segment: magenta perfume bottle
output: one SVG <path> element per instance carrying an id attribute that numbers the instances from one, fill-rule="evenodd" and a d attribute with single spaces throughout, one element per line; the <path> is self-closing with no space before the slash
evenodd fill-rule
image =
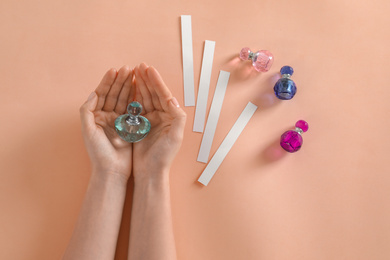
<path id="1" fill-rule="evenodd" d="M 248 59 L 252 61 L 252 64 L 255 69 L 260 72 L 267 72 L 271 67 L 273 63 L 274 58 L 271 52 L 264 50 L 258 51 L 254 53 L 248 47 L 244 47 L 240 52 L 240 56 L 239 54 L 241 60 L 248 60 Z"/>
<path id="2" fill-rule="evenodd" d="M 300 150 L 301 147 L 303 143 L 302 133 L 307 131 L 308 129 L 308 124 L 305 120 L 300 120 L 296 122 L 295 126 L 296 126 L 295 130 L 289 130 L 282 134 L 280 142 L 281 147 L 288 152 L 293 153 L 299 150 Z"/>

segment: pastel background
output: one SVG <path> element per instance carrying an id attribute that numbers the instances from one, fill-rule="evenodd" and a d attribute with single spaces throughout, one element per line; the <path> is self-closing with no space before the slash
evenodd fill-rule
<path id="1" fill-rule="evenodd" d="M 207 187 L 196 182 L 206 164 L 196 162 L 202 134 L 192 132 L 195 107 L 184 108 L 188 115 L 184 143 L 171 171 L 173 218 L 179 260 L 336 259 L 390 259 L 390 168 L 389 159 L 390 139 L 390 91 L 388 74 L 390 69 L 390 2 L 386 0 L 336 0 L 314 1 L 305 0 L 189 1 L 170 0 L 164 1 L 75 1 L 26 1 L 1 0 L 0 5 L 0 118 L 0 259 L 60 259 L 71 235 L 89 179 L 90 166 L 81 135 L 78 109 L 94 89 L 107 69 L 127 64 L 133 66 L 143 62 L 156 67 L 179 101 L 183 105 L 183 88 L 180 25 L 180 14 L 192 14 L 195 87 L 199 82 L 204 40 L 216 40 L 216 47 L 208 103 L 209 108 L 220 69 L 232 72 L 210 154 L 215 152 L 249 100 L 260 107 Z M 278 140 L 283 132 L 292 128 L 298 119 L 308 120 L 310 127 L 303 137 L 305 145 L 295 154 L 287 154 L 278 147 Z M 296 71 L 292 78 L 298 86 L 297 95 L 289 102 L 274 99 L 272 89 L 282 65 L 292 65 Z M 268 73 L 256 73 L 248 63 L 237 59 L 241 47 L 270 50 L 276 56 L 273 66 Z M 130 182 L 115 259 L 126 259 L 131 207 L 131 186 Z"/>

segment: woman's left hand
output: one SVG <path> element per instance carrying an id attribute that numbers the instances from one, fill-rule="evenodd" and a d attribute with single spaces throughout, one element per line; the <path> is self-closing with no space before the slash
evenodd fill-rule
<path id="1" fill-rule="evenodd" d="M 125 178 L 126 182 L 130 176 L 132 167 L 132 144 L 126 142 L 119 137 L 115 129 L 115 121 L 118 116 L 126 112 L 127 104 L 131 102 L 134 96 L 133 79 L 133 70 L 127 66 L 123 66 L 118 72 L 114 69 L 107 71 L 102 80 L 94 92 L 92 92 L 87 101 L 80 107 L 80 113 L 82 124 L 82 131 L 84 140 L 92 165 L 93 173 L 106 174 L 115 174 Z"/>

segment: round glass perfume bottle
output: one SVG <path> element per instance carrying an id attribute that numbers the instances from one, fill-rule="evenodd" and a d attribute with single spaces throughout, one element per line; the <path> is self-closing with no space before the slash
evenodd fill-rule
<path id="1" fill-rule="evenodd" d="M 138 101 L 133 101 L 128 105 L 127 110 L 128 114 L 120 115 L 115 121 L 115 127 L 116 131 L 121 138 L 127 142 L 133 143 L 138 142 L 145 138 L 151 129 L 151 125 L 148 119 L 140 115 L 142 111 L 142 106 Z"/>
<path id="2" fill-rule="evenodd" d="M 300 120 L 296 122 L 295 126 L 296 126 L 295 130 L 289 130 L 284 133 L 281 137 L 280 144 L 282 148 L 288 152 L 293 153 L 299 150 L 301 147 L 303 143 L 302 133 L 307 131 L 308 129 L 308 124 L 305 120 Z"/>
<path id="3" fill-rule="evenodd" d="M 294 72 L 293 68 L 289 66 L 283 66 L 280 71 L 282 78 L 279 79 L 276 83 L 274 87 L 274 90 L 275 94 L 279 99 L 284 100 L 289 100 L 293 98 L 297 91 L 297 88 L 295 82 L 290 78 Z"/>
<path id="4" fill-rule="evenodd" d="M 271 68 L 274 59 L 272 53 L 266 50 L 261 50 L 254 53 L 248 47 L 244 47 L 240 52 L 240 56 L 239 54 L 241 60 L 251 60 L 252 62 L 252 66 L 259 72 L 266 72 Z"/>

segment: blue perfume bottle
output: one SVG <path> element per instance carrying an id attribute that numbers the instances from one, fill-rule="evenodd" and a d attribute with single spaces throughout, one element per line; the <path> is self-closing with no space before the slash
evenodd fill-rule
<path id="1" fill-rule="evenodd" d="M 282 73 L 282 78 L 277 81 L 274 87 L 274 90 L 275 94 L 279 99 L 284 100 L 289 100 L 293 98 L 297 91 L 297 89 L 296 85 L 292 79 L 291 81 L 291 77 L 294 71 L 292 67 L 288 66 L 283 66 L 280 71 L 281 75 Z"/>
<path id="2" fill-rule="evenodd" d="M 145 138 L 151 129 L 151 125 L 148 119 L 140 115 L 142 111 L 142 105 L 138 102 L 134 101 L 129 104 L 127 108 L 128 114 L 120 115 L 115 121 L 115 127 L 116 131 L 121 138 L 127 142 L 133 143 L 138 142 Z"/>

